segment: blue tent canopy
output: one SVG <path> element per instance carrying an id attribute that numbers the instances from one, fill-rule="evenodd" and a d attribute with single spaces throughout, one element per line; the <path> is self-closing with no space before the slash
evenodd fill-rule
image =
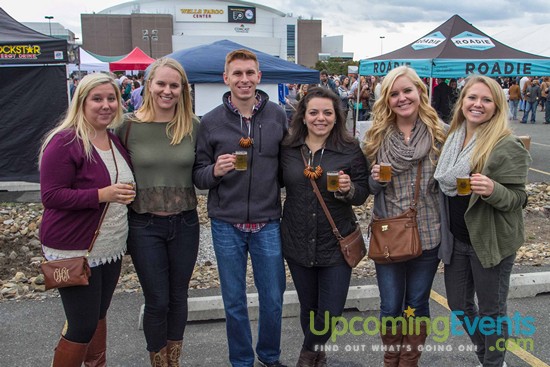
<path id="1" fill-rule="evenodd" d="M 480 74 L 493 77 L 500 76 L 533 76 L 550 75 L 550 58 L 520 51 L 503 44 L 485 34 L 459 16 L 455 15 L 428 34 L 412 43 L 398 50 L 379 56 L 360 61 L 359 75 L 385 75 L 392 69 L 402 65 L 409 65 L 422 77 L 447 78 L 465 77 L 469 74 Z"/>
<path id="2" fill-rule="evenodd" d="M 303 66 L 275 57 L 263 52 L 252 49 L 228 40 L 222 40 L 210 44 L 198 46 L 174 52 L 165 56 L 175 59 L 184 67 L 190 83 L 223 83 L 223 74 L 226 54 L 237 49 L 247 49 L 254 52 L 257 56 L 262 74 L 262 84 L 297 83 L 319 83 L 319 71 L 307 68 Z"/>

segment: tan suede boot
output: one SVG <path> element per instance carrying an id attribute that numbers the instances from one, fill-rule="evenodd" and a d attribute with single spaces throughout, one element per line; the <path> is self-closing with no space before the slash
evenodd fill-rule
<path id="1" fill-rule="evenodd" d="M 160 351 L 156 352 L 149 352 L 150 356 L 151 366 L 154 367 L 166 367 L 168 366 L 167 357 L 167 347 L 163 347 Z"/>
<path id="2" fill-rule="evenodd" d="M 167 357 L 168 367 L 180 367 L 180 363 L 179 362 L 181 354 L 182 348 L 182 340 L 178 341 L 174 341 L 168 340 L 167 343 Z"/>
<path id="3" fill-rule="evenodd" d="M 98 321 L 97 327 L 92 339 L 88 345 L 88 349 L 85 358 L 84 363 L 85 367 L 106 367 L 106 347 L 107 329 L 106 320 L 105 318 Z"/>

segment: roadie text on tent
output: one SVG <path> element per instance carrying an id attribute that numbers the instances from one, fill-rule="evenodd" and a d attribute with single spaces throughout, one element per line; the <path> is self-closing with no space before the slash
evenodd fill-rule
<path id="1" fill-rule="evenodd" d="M 531 71 L 532 63 L 496 62 L 492 63 L 482 62 L 478 63 L 472 62 L 465 64 L 465 74 L 470 74 L 475 73 L 485 75 L 499 75 L 503 76 L 508 75 L 531 75 Z"/>

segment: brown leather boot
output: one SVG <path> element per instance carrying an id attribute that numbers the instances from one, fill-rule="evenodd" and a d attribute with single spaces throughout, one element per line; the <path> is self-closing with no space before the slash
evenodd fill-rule
<path id="1" fill-rule="evenodd" d="M 167 357 L 168 367 L 180 367 L 180 363 L 179 362 L 181 354 L 182 348 L 182 340 L 178 341 L 174 341 L 168 340 L 167 343 Z"/>
<path id="2" fill-rule="evenodd" d="M 106 320 L 105 318 L 98 321 L 97 327 L 95 332 L 89 344 L 88 345 L 88 349 L 85 358 L 84 363 L 85 367 L 106 367 L 106 347 L 107 329 Z"/>
<path id="3" fill-rule="evenodd" d="M 78 343 L 72 342 L 68 340 L 63 337 L 61 337 L 55 350 L 52 367 L 81 367 L 81 365 L 84 360 L 87 350 L 88 344 L 84 343 Z"/>
<path id="4" fill-rule="evenodd" d="M 380 334 L 384 348 L 384 367 L 398 367 L 399 365 L 401 351 L 401 347 L 403 336 L 401 326 L 401 324 L 398 324 L 394 333 L 391 326 L 386 326 L 385 330 L 381 330 Z"/>
<path id="5" fill-rule="evenodd" d="M 403 350 L 402 350 L 399 362 L 399 367 L 417 367 L 422 351 L 427 335 L 426 323 L 424 322 L 419 325 L 419 332 L 420 333 L 416 334 L 416 326 L 414 330 L 408 330 L 408 334 L 403 336 Z"/>
<path id="6" fill-rule="evenodd" d="M 150 359 L 152 367 L 166 367 L 168 366 L 167 357 L 167 347 L 163 347 L 160 351 L 156 352 L 150 352 Z"/>
<path id="7" fill-rule="evenodd" d="M 320 352 L 314 352 L 309 350 L 304 347 L 302 347 L 298 361 L 296 365 L 296 367 L 315 367 L 316 365 L 316 359 L 319 353 Z"/>
<path id="8" fill-rule="evenodd" d="M 327 367 L 327 360 L 325 351 L 319 351 L 317 357 L 315 361 L 315 367 Z"/>

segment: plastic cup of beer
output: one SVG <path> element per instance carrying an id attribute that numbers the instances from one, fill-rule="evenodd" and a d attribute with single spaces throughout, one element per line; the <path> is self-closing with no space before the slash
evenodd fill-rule
<path id="1" fill-rule="evenodd" d="M 247 169 L 247 151 L 236 151 L 235 153 L 236 159 L 235 166 L 235 170 L 240 171 L 246 171 Z"/>
<path id="2" fill-rule="evenodd" d="M 380 182 L 391 182 L 392 175 L 391 172 L 391 163 L 380 163 L 379 183 Z"/>
<path id="3" fill-rule="evenodd" d="M 136 185 L 134 181 L 122 181 L 119 183 L 127 185 L 132 186 L 132 190 L 136 191 Z"/>
<path id="4" fill-rule="evenodd" d="M 465 176 L 463 177 L 457 177 L 456 181 L 457 185 L 457 195 L 462 196 L 470 195 L 472 193 L 470 183 L 470 178 L 469 176 Z"/>
<path id="5" fill-rule="evenodd" d="M 327 191 L 332 192 L 337 192 L 339 189 L 339 175 L 338 171 L 331 171 L 327 172 Z"/>
<path id="6" fill-rule="evenodd" d="M 133 181 L 121 181 L 120 183 L 127 185 L 132 186 L 132 190 L 136 191 L 136 183 Z M 134 193 L 134 197 L 135 199 L 135 195 Z M 132 199 L 133 201 L 133 198 Z"/>

